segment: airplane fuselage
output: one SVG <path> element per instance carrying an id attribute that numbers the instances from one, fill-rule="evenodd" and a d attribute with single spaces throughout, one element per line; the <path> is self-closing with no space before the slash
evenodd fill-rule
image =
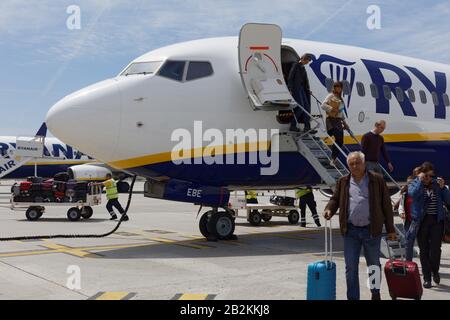
<path id="1" fill-rule="evenodd" d="M 75 165 L 80 165 L 93 162 L 93 159 L 88 156 L 55 138 L 47 138 L 44 149 L 44 153 L 45 159 L 35 159 L 35 161 L 30 162 L 15 170 L 3 178 L 6 179 L 22 179 L 36 174 L 35 169 L 35 164 L 37 167 L 37 175 L 44 177 L 52 177 L 58 173 L 67 171 L 68 168 Z M 0 155 L 7 155 L 14 151 L 16 147 L 16 137 L 4 136 L 0 138 Z M 10 165 L 14 166 L 16 161 L 10 161 L 1 166 L 0 167 L 0 173 L 4 170 L 11 169 Z"/>
<path id="2" fill-rule="evenodd" d="M 205 156 L 199 151 L 208 146 L 237 144 L 235 140 L 226 141 L 226 130 L 253 129 L 257 131 L 275 129 L 286 131 L 289 125 L 276 123 L 277 111 L 254 110 L 250 105 L 247 91 L 243 88 L 238 61 L 238 38 L 231 37 L 201 40 L 178 44 L 153 51 L 137 59 L 132 63 L 160 62 L 162 67 L 166 61 L 194 61 L 209 62 L 214 70 L 212 75 L 192 81 L 179 81 L 161 76 L 158 72 L 147 74 L 122 75 L 79 91 L 59 102 L 49 113 L 47 122 L 53 135 L 117 169 L 125 170 L 150 178 L 166 177 L 208 185 L 236 188 L 253 187 L 257 188 L 288 187 L 320 183 L 320 177 L 297 151 L 290 150 L 279 153 L 279 169 L 275 175 L 261 175 L 262 164 L 196 163 L 194 158 Z M 438 174 L 450 178 L 450 171 L 446 160 L 450 155 L 450 132 L 447 118 L 450 66 L 361 48 L 289 39 L 285 39 L 283 45 L 295 50 L 298 55 L 308 52 L 314 55 L 313 61 L 307 68 L 313 94 L 322 101 L 328 93 L 327 79 L 348 81 L 349 94 L 344 95 L 349 126 L 358 137 L 371 130 L 375 121 L 382 119 L 387 120 L 387 129 L 384 135 L 395 170 L 392 175 L 398 180 L 405 180 L 415 167 L 426 161 L 434 163 Z M 191 132 L 190 164 L 175 164 L 172 149 L 181 143 L 173 136 L 180 128 Z M 209 128 L 221 133 L 224 139 L 216 141 L 204 136 L 195 138 L 194 126 L 200 120 L 204 134 Z M 353 140 L 346 136 L 346 144 L 351 150 L 359 149 Z M 245 154 L 253 153 L 248 145 L 255 142 L 249 139 Z M 319 114 L 319 110 L 313 101 L 312 114 Z M 76 129 L 81 122 L 84 130 Z M 221 148 L 225 159 L 227 151 Z"/>

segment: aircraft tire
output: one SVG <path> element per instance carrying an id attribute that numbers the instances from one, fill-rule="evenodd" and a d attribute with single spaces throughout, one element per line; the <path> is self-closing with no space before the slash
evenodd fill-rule
<path id="1" fill-rule="evenodd" d="M 210 234 L 220 240 L 226 240 L 231 239 L 234 233 L 235 229 L 235 222 L 232 215 L 227 212 L 216 212 L 218 213 L 213 213 L 207 224 L 207 229 Z"/>
<path id="2" fill-rule="evenodd" d="M 210 235 L 207 225 L 208 225 L 208 216 L 209 212 L 207 212 L 203 214 L 199 222 L 199 229 L 202 235 L 206 238 L 208 238 Z"/>

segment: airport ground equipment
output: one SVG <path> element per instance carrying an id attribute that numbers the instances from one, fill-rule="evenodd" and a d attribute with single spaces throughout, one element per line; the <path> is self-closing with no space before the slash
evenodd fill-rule
<path id="1" fill-rule="evenodd" d="M 21 241 L 26 241 L 48 239 L 75 239 L 88 238 L 92 239 L 97 238 L 104 238 L 109 236 L 115 233 L 119 229 L 121 225 L 128 213 L 131 203 L 133 195 L 133 191 L 137 176 L 134 176 L 129 190 L 128 199 L 124 214 L 122 215 L 117 224 L 112 230 L 106 233 L 98 234 L 57 234 L 49 235 L 27 236 L 4 237 L 0 237 L 0 242 Z"/>
<path id="2" fill-rule="evenodd" d="M 91 218 L 93 214 L 93 207 L 101 204 L 102 188 L 100 185 L 90 184 L 88 187 L 88 192 L 86 197 L 86 201 L 70 202 L 15 202 L 13 193 L 11 196 L 10 205 L 11 210 L 16 211 L 25 211 L 26 218 L 30 221 L 36 221 L 41 218 L 45 211 L 45 207 L 70 207 L 67 211 L 67 217 L 69 221 L 78 221 L 82 218 L 87 219 Z"/>
<path id="3" fill-rule="evenodd" d="M 282 217 L 287 217 L 290 224 L 297 224 L 300 218 L 300 214 L 295 206 L 280 206 L 270 203 L 268 204 L 248 204 L 246 207 L 247 221 L 254 226 L 260 225 L 262 221 L 267 222 L 271 220 L 273 216 Z"/>
<path id="4" fill-rule="evenodd" d="M 297 224 L 300 218 L 300 215 L 298 211 L 298 207 L 295 206 L 295 202 L 292 206 L 281 205 L 277 205 L 273 203 L 259 204 L 253 204 L 247 203 L 245 197 L 230 197 L 230 203 L 229 208 L 235 213 L 235 217 L 239 217 L 239 211 L 245 211 L 247 220 L 251 225 L 255 226 L 259 226 L 263 221 L 268 222 L 275 216 L 280 217 L 284 217 L 288 218 L 289 223 L 293 224 Z"/>

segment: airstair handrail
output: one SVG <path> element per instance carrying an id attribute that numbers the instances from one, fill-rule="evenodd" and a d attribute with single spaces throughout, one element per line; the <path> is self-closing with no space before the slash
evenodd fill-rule
<path id="1" fill-rule="evenodd" d="M 296 107 L 298 107 L 306 114 L 310 117 L 311 121 L 316 122 L 316 126 L 312 129 L 320 129 L 325 136 L 332 141 L 332 143 L 345 158 L 348 156 L 336 142 L 332 138 L 325 129 L 322 128 L 320 122 L 311 115 L 304 107 L 299 104 L 295 102 L 291 104 L 293 110 Z M 295 115 L 295 111 L 294 114 L 294 118 L 297 124 L 299 124 L 297 117 Z"/>
<path id="2" fill-rule="evenodd" d="M 379 167 L 380 167 L 384 174 L 390 181 L 394 183 L 399 190 L 401 189 L 401 187 L 398 183 L 388 172 L 381 164 L 377 163 Z M 362 149 L 362 146 L 360 142 L 356 137 L 353 132 L 349 129 L 347 130 L 346 130 L 349 134 L 351 138 L 355 141 L 358 146 Z M 322 115 L 320 107 L 323 103 L 313 94 L 311 92 L 311 96 L 316 100 L 320 114 Z M 349 151 L 348 148 L 347 151 Z"/>

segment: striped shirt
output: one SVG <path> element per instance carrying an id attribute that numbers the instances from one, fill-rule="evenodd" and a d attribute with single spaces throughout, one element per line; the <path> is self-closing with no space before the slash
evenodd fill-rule
<path id="1" fill-rule="evenodd" d="M 425 201 L 430 201 L 426 210 L 426 214 L 435 215 L 437 215 L 437 200 L 436 193 L 433 191 L 435 190 L 426 190 L 425 195 Z"/>

